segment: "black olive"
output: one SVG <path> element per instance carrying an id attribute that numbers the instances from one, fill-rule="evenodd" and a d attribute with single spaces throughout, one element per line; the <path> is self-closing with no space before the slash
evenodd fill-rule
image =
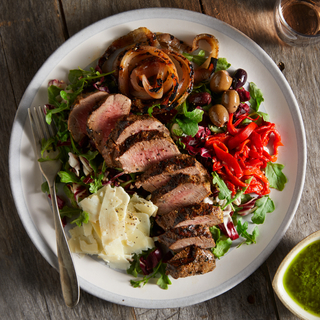
<path id="1" fill-rule="evenodd" d="M 237 69 L 233 77 L 232 82 L 232 88 L 236 90 L 243 86 L 246 83 L 247 79 L 247 72 L 245 70 L 241 69 Z"/>

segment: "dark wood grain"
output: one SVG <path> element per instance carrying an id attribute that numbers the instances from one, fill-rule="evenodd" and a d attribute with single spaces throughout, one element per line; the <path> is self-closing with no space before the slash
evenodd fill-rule
<path id="1" fill-rule="evenodd" d="M 301 48 L 290 47 L 281 43 L 276 36 L 273 24 L 273 9 L 274 1 L 264 0 L 193 0 L 189 1 L 177 0 L 131 0 L 106 1 L 96 0 L 44 0 L 16 1 L 3 0 L 0 5 L 0 65 L 1 79 L 0 86 L 2 97 L 0 117 L 2 140 L 0 147 L 0 170 L 2 186 L 0 199 L 0 319 L 69 319 L 130 319 L 140 320 L 153 319 L 190 319 L 194 320 L 213 319 L 297 319 L 283 305 L 274 294 L 271 285 L 272 279 L 281 261 L 296 243 L 312 232 L 320 229 L 319 197 L 317 189 L 320 176 L 320 155 L 318 138 L 320 133 L 320 126 L 318 126 L 320 93 L 318 88 L 320 81 L 319 66 L 320 46 Z M 263 265 L 242 283 L 224 294 L 208 301 L 190 307 L 156 310 L 121 306 L 102 300 L 82 291 L 80 304 L 74 309 L 68 309 L 64 304 L 61 293 L 58 273 L 45 260 L 35 248 L 24 229 L 15 208 L 9 185 L 8 154 L 11 127 L 18 104 L 29 82 L 45 60 L 69 37 L 92 23 L 109 16 L 125 11 L 150 7 L 170 7 L 187 9 L 204 13 L 224 21 L 243 32 L 261 46 L 278 65 L 281 61 L 285 67 L 283 71 L 298 101 L 305 125 L 308 151 L 307 175 L 302 199 L 292 223 L 281 242 Z"/>
<path id="2" fill-rule="evenodd" d="M 112 15 L 126 11 L 143 8 L 166 7 L 178 8 L 201 12 L 200 2 L 196 0 L 185 1 L 181 0 L 176 1 L 172 0 L 152 0 L 146 1 L 132 0 L 125 3 L 122 1 L 107 1 L 99 0 L 95 1 L 77 0 L 62 0 L 66 23 L 70 36 L 71 36 L 82 29 L 95 22 Z"/>

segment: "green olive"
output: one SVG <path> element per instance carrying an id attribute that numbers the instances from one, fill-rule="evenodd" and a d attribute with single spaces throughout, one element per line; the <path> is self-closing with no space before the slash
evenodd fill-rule
<path id="1" fill-rule="evenodd" d="M 213 105 L 209 110 L 209 117 L 211 121 L 214 125 L 218 127 L 222 127 L 229 119 L 229 114 L 227 110 L 224 106 L 220 104 L 215 104 L 217 105 Z"/>
<path id="2" fill-rule="evenodd" d="M 230 90 L 226 91 L 222 94 L 221 103 L 228 111 L 230 113 L 234 113 L 237 109 L 240 103 L 240 100 L 238 92 L 234 90 Z"/>
<path id="3" fill-rule="evenodd" d="M 222 70 L 215 72 L 210 82 L 210 87 L 211 91 L 215 93 L 219 93 L 225 91 L 229 89 L 232 83 L 232 78 L 227 71 L 223 70 Z"/>

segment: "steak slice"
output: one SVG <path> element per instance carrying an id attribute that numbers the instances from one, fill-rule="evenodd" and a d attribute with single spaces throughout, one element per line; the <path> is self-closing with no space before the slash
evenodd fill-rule
<path id="1" fill-rule="evenodd" d="M 131 100 L 125 96 L 121 94 L 109 94 L 104 100 L 100 101 L 99 106 L 96 110 L 92 112 L 87 121 L 87 131 L 89 136 L 94 142 L 97 148 L 104 158 L 108 165 L 110 161 L 108 157 L 105 153 L 105 145 L 110 134 L 119 118 L 125 115 L 129 114 L 131 106 Z"/>
<path id="2" fill-rule="evenodd" d="M 199 203 L 205 198 L 211 194 L 210 180 L 208 175 L 202 176 L 196 175 L 192 176 L 180 173 L 172 176 L 167 184 L 159 188 L 152 193 L 151 200 L 158 208 L 158 215 L 163 215 L 178 208 L 194 204 Z"/>
<path id="3" fill-rule="evenodd" d="M 115 160 L 116 165 L 119 165 L 126 173 L 135 172 L 143 172 L 151 165 L 160 161 L 174 156 L 181 153 L 169 135 L 155 130 L 151 130 L 149 131 L 142 131 L 127 138 L 119 147 L 119 156 Z"/>
<path id="4" fill-rule="evenodd" d="M 198 162 L 195 158 L 189 155 L 185 154 L 181 154 L 176 156 L 169 159 L 164 160 L 151 166 L 138 178 L 136 183 L 136 187 L 142 187 L 146 190 L 150 192 L 154 191 L 160 187 L 166 184 L 174 174 L 181 173 L 192 175 L 206 175 L 209 177 L 207 171 L 202 164 Z"/>
<path id="5" fill-rule="evenodd" d="M 77 97 L 77 98 L 71 107 L 71 109 L 68 120 L 68 128 L 74 140 L 79 143 L 83 139 L 87 136 L 87 120 L 90 114 L 102 99 L 106 98 L 108 95 L 108 93 L 99 91 L 88 94 L 83 94 Z"/>
<path id="6" fill-rule="evenodd" d="M 209 227 L 223 223 L 223 212 L 219 206 L 214 206 L 211 204 L 202 202 L 198 204 L 191 205 L 177 209 L 170 212 L 161 216 L 156 215 L 156 221 L 160 227 L 161 227 L 165 230 L 172 228 L 176 228 L 184 226 L 193 225 L 204 225 Z"/>
<path id="7" fill-rule="evenodd" d="M 158 237 L 159 242 L 163 243 L 165 245 L 171 250 L 176 252 L 188 246 L 195 245 L 201 248 L 211 248 L 215 246 L 214 240 L 208 226 L 198 225 L 190 225 L 176 228 L 172 228 L 167 231 L 163 234 Z"/>
<path id="8" fill-rule="evenodd" d="M 213 254 L 210 250 L 204 249 L 194 246 L 190 246 L 185 248 L 179 252 L 172 258 L 167 262 L 166 273 L 168 275 L 170 275 L 175 279 L 196 275 L 203 274 L 207 273 L 213 270 L 216 266 L 215 258 Z"/>
<path id="9" fill-rule="evenodd" d="M 132 114 L 130 115 L 126 115 L 122 117 L 118 120 L 107 141 L 106 146 L 106 153 L 108 153 L 110 158 L 113 159 L 118 157 L 120 152 L 120 145 L 129 137 L 142 131 L 156 130 L 165 134 L 170 135 L 169 131 L 160 121 L 155 118 L 148 115 L 136 115 Z"/>

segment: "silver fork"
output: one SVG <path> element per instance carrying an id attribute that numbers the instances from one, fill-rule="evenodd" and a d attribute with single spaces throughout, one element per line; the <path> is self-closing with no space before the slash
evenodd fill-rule
<path id="1" fill-rule="evenodd" d="M 76 273 L 71 254 L 63 228 L 58 208 L 55 187 L 55 179 L 61 167 L 61 162 L 57 160 L 38 162 L 41 171 L 48 183 L 51 197 L 52 209 L 54 216 L 54 220 L 56 236 L 57 250 L 61 286 L 64 299 L 67 306 L 71 308 L 77 305 L 79 301 L 80 291 Z M 47 140 L 51 137 L 55 135 L 55 129 L 53 125 L 48 125 L 45 120 L 45 116 L 43 108 L 40 105 L 39 107 L 29 108 L 28 113 L 34 138 L 36 154 L 38 159 L 41 158 L 41 143 L 43 139 Z M 50 158 L 54 158 L 57 154 L 57 151 L 51 151 L 46 153 Z"/>

